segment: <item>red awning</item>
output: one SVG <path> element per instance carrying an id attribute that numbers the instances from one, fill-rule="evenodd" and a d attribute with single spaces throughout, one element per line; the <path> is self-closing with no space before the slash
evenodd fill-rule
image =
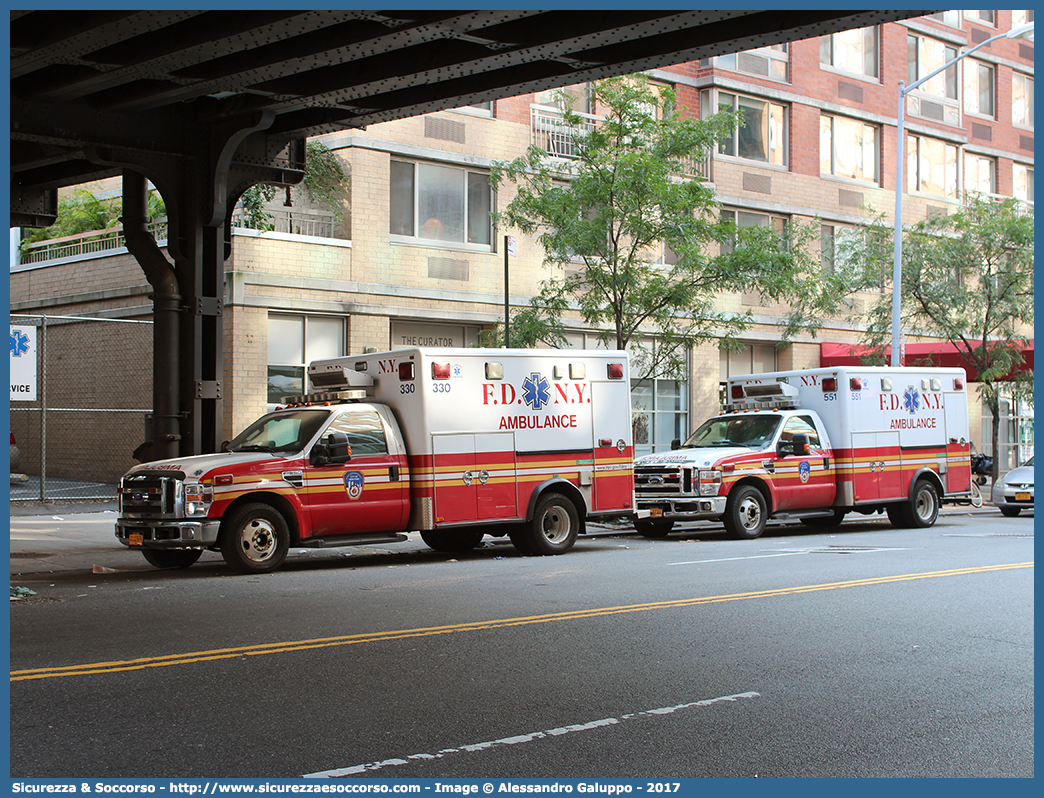
<path id="1" fill-rule="evenodd" d="M 964 368 L 970 382 L 978 381 L 978 374 L 965 363 L 956 345 L 948 342 L 933 342 L 931 343 L 910 343 L 905 346 L 905 360 L 907 365 L 917 365 Z M 862 356 L 870 351 L 868 347 L 856 344 L 836 343 L 823 342 L 821 346 L 820 363 L 821 367 L 862 365 Z M 1031 338 L 1022 349 L 1022 363 L 1014 372 L 1019 373 L 1034 370 L 1034 342 Z M 885 351 L 886 362 L 890 362 L 890 350 Z"/>

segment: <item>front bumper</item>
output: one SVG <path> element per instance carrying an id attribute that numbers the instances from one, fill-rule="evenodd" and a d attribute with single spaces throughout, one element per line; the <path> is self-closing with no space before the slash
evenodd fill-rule
<path id="1" fill-rule="evenodd" d="M 131 548 L 184 549 L 205 549 L 216 546 L 220 522 L 207 520 L 191 521 L 178 519 L 160 520 L 122 519 L 116 522 L 115 535 L 118 541 Z"/>
<path id="2" fill-rule="evenodd" d="M 649 520 L 663 519 L 674 520 L 686 520 L 717 519 L 723 516 L 725 512 L 727 497 L 718 496 L 674 498 L 669 499 L 661 496 L 653 498 L 645 498 L 637 496 L 637 506 L 639 511 L 649 511 Z"/>

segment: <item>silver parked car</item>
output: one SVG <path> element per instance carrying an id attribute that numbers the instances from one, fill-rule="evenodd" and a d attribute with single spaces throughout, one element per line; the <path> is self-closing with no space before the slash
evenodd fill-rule
<path id="1" fill-rule="evenodd" d="M 993 486 L 992 495 L 992 501 L 1005 516 L 1012 517 L 1016 516 L 1024 509 L 1033 510 L 1034 504 L 1034 479 L 1033 458 L 1031 457 L 1026 463 L 1008 472 Z"/>

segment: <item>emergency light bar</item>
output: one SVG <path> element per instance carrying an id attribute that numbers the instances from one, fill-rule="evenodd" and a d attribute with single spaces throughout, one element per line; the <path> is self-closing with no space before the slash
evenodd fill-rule
<path id="1" fill-rule="evenodd" d="M 345 388 L 372 387 L 374 382 L 372 377 L 345 365 L 346 358 L 339 358 L 335 359 L 315 361 L 309 365 L 308 374 L 311 385 L 317 388 Z"/>
<path id="2" fill-rule="evenodd" d="M 367 398 L 367 390 L 344 390 L 342 391 L 335 391 L 321 392 L 309 394 L 283 397 L 282 402 L 285 405 L 295 405 L 360 400 Z"/>
<path id="3" fill-rule="evenodd" d="M 730 385 L 730 397 L 733 401 L 725 405 L 725 410 L 750 409 L 785 409 L 797 407 L 799 403 L 797 388 L 786 383 L 779 382 L 747 384 L 749 385 L 734 384 Z"/>

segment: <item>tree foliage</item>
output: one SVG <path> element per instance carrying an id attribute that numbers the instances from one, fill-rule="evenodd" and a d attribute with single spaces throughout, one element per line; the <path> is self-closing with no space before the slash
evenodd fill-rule
<path id="1" fill-rule="evenodd" d="M 931 217 L 906 230 L 903 241 L 901 298 L 901 325 L 908 334 L 941 338 L 955 345 L 969 371 L 977 373 L 982 400 L 993 416 L 994 452 L 997 452 L 1001 395 L 1005 390 L 1015 396 L 1032 397 L 1032 370 L 1022 370 L 1022 348 L 1027 344 L 1025 330 L 1032 330 L 1034 315 L 1034 218 L 1014 199 L 1000 200 L 973 194 L 951 215 Z M 891 343 L 892 301 L 888 292 L 869 311 L 864 342 L 879 352 L 878 362 L 883 362 L 883 351 Z M 878 242 L 858 255 L 881 263 L 886 245 L 889 258 L 894 234 L 878 219 L 866 229 L 865 239 Z"/>
<path id="2" fill-rule="evenodd" d="M 594 102 L 605 118 L 594 127 L 569 109 L 562 115 L 575 157 L 563 162 L 549 160 L 546 152 L 535 146 L 515 161 L 493 165 L 492 185 L 514 184 L 518 193 L 494 219 L 498 228 L 513 228 L 538 239 L 552 273 L 528 306 L 512 314 L 511 345 L 557 344 L 563 341 L 565 311 L 573 308 L 611 346 L 629 350 L 643 374 L 679 374 L 688 348 L 701 342 L 722 338 L 727 346 L 754 324 L 753 310 L 738 313 L 721 309 L 721 294 L 758 291 L 764 304 L 786 301 L 792 309 L 779 320 L 785 341 L 801 330 L 814 333 L 824 315 L 837 312 L 849 291 L 807 255 L 813 228 L 739 227 L 721 213 L 711 185 L 697 175 L 697 164 L 737 128 L 738 116 L 721 112 L 701 121 L 675 105 L 675 94 L 667 88 L 654 91 L 643 76 L 602 80 L 593 87 Z M 656 338 L 655 349 L 637 345 L 648 337 Z"/>
<path id="3" fill-rule="evenodd" d="M 100 198 L 85 189 L 79 189 L 72 194 L 59 197 L 57 218 L 53 226 L 23 231 L 20 248 L 24 251 L 32 244 L 47 240 L 96 231 L 106 232 L 119 224 L 122 213 L 122 200 L 116 197 Z M 166 215 L 165 206 L 157 191 L 149 191 L 147 211 L 150 220 L 161 218 Z"/>
<path id="4" fill-rule="evenodd" d="M 349 180 L 336 154 L 320 141 L 308 141 L 306 147 L 306 158 L 303 188 L 310 200 L 318 206 L 331 212 L 339 222 L 342 217 L 340 195 Z M 265 207 L 275 198 L 277 187 L 270 184 L 256 184 L 245 191 L 241 196 L 244 227 L 270 232 L 273 228 L 272 217 Z"/>

